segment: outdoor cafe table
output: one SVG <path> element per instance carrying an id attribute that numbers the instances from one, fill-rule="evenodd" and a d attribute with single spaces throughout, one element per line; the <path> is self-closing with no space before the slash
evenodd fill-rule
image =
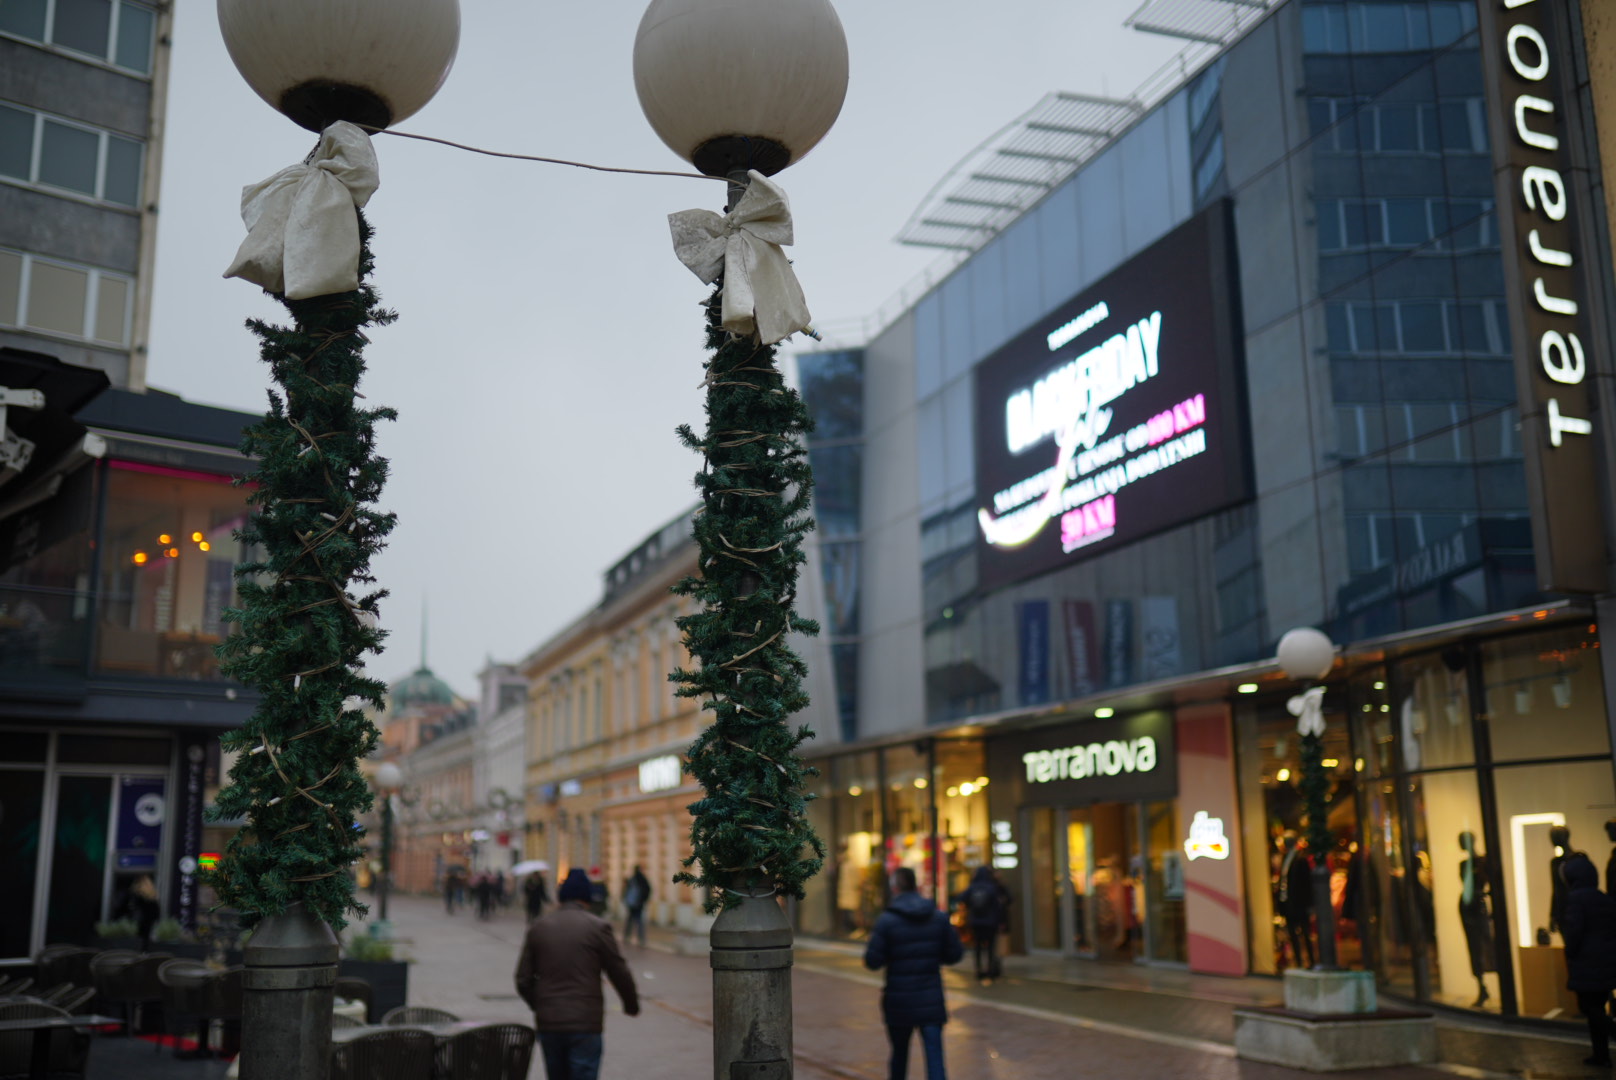
<path id="1" fill-rule="evenodd" d="M 29 1031 L 33 1032 L 29 1077 L 33 1080 L 45 1077 L 48 1073 L 50 1049 L 50 1031 L 63 1028 L 72 1029 L 115 1025 L 120 1026 L 124 1023 L 123 1019 L 98 1015 L 75 1015 L 18 1019 L 0 1020 L 0 1032 L 17 1031 Z"/>
<path id="2" fill-rule="evenodd" d="M 424 1031 L 433 1035 L 435 1042 L 441 1043 L 465 1031 L 487 1026 L 498 1022 L 486 1021 L 460 1020 L 462 1021 L 388 1025 L 370 1025 L 337 1029 L 332 1032 L 332 1045 L 343 1044 L 356 1038 L 381 1032 L 408 1031 Z"/>

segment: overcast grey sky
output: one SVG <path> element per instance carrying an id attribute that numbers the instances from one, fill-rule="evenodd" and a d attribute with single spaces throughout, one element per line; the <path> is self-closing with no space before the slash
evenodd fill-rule
<path id="1" fill-rule="evenodd" d="M 390 646 L 372 670 L 391 682 L 418 663 L 423 598 L 431 604 L 429 663 L 462 694 L 473 696 L 484 659 L 518 660 L 598 600 L 602 570 L 691 502 L 697 460 L 676 444 L 674 425 L 701 422 L 699 303 L 708 291 L 672 256 L 666 214 L 697 206 L 722 207 L 723 186 L 708 180 L 619 176 L 476 156 L 443 146 L 378 136 L 382 183 L 367 212 L 377 231 L 377 288 L 401 321 L 373 334 L 365 395 L 401 411 L 380 440 L 393 472 L 383 503 L 401 519 L 375 570 L 392 595 L 382 611 Z M 1138 0 L 837 0 L 852 55 L 850 88 L 839 123 L 809 157 L 777 178 L 791 196 L 798 240 L 790 251 L 816 321 L 838 323 L 870 314 L 939 255 L 892 240 L 920 199 L 973 146 L 1053 89 L 1125 95 L 1176 52 L 1179 44 L 1122 27 Z M 219 277 L 245 233 L 238 214 L 241 188 L 303 158 L 314 138 L 261 102 L 236 74 L 220 39 L 213 2 L 177 3 L 148 381 L 197 401 L 258 411 L 268 382 L 244 318 L 285 314 L 252 285 Z M 683 168 L 646 125 L 633 92 L 630 56 L 641 0 L 606 0 L 570 5 L 464 0 L 458 61 L 437 99 L 399 128 L 500 150 L 643 168 Z"/>

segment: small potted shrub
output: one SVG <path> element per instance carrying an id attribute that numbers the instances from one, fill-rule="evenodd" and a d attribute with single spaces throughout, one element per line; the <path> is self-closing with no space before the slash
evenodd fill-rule
<path id="1" fill-rule="evenodd" d="M 369 1021 L 374 1023 L 389 1010 L 407 1004 L 408 966 L 406 962 L 394 958 L 394 947 L 391 941 L 374 937 L 357 926 L 344 943 L 344 954 L 339 963 L 339 976 L 363 979 L 373 987 Z"/>
<path id="2" fill-rule="evenodd" d="M 137 924 L 134 920 L 125 918 L 101 922 L 96 922 L 93 927 L 97 940 L 96 944 L 103 949 L 124 949 L 139 951 L 141 947 Z"/>

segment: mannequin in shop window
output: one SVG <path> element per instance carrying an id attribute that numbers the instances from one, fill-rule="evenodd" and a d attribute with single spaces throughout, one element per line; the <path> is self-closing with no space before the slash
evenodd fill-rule
<path id="1" fill-rule="evenodd" d="M 1564 826 L 1555 826 L 1550 828 L 1549 837 L 1555 852 L 1550 862 L 1551 890 L 1549 931 L 1560 934 L 1568 891 L 1562 873 L 1562 867 L 1566 859 L 1583 854 L 1572 850 L 1569 829 Z"/>
<path id="2" fill-rule="evenodd" d="M 1490 895 L 1487 857 L 1476 851 L 1474 834 L 1469 831 L 1459 833 L 1459 845 L 1465 856 L 1460 865 L 1461 890 L 1459 904 L 1459 914 L 1465 935 L 1471 970 L 1478 983 L 1478 995 L 1472 1006 L 1480 1008 L 1490 999 L 1484 976 L 1497 970 L 1490 907 Z"/>
<path id="3" fill-rule="evenodd" d="M 1284 922 L 1293 965 L 1300 967 L 1312 967 L 1314 962 L 1310 920 L 1312 915 L 1313 899 L 1311 863 L 1295 833 L 1287 830 L 1283 836 L 1284 853 L 1278 873 L 1278 910 Z"/>

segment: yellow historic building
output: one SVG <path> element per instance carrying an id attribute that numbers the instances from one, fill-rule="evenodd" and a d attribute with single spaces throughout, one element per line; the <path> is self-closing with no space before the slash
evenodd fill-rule
<path id="1" fill-rule="evenodd" d="M 653 534 L 606 572 L 601 602 L 532 652 L 518 665 L 530 688 L 527 787 L 527 856 L 551 863 L 550 886 L 578 866 L 607 883 L 615 913 L 625 880 L 639 864 L 653 885 L 648 920 L 665 926 L 688 926 L 701 908 L 695 891 L 671 881 L 689 851 L 689 806 L 701 789 L 681 771 L 681 755 L 705 720 L 695 702 L 676 697 L 667 673 L 688 661 L 674 619 L 694 606 L 669 592 L 671 585 L 698 569 L 688 513 Z"/>

